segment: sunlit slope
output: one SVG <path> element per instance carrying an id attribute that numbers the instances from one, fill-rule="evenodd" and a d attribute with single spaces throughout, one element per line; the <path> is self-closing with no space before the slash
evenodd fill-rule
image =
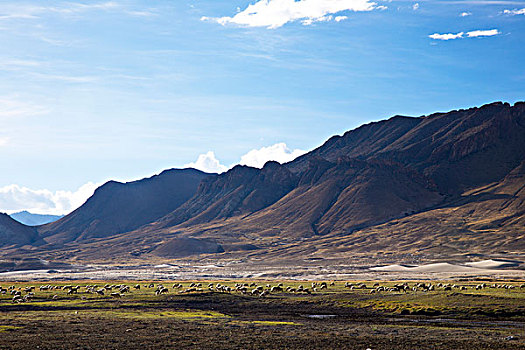
<path id="1" fill-rule="evenodd" d="M 376 256 L 410 253 L 433 255 L 519 252 L 525 249 L 524 169 L 525 159 L 525 103 L 508 104 L 494 103 L 477 108 L 434 114 L 417 118 L 397 117 L 364 125 L 341 136 L 334 136 L 318 148 L 287 164 L 269 162 L 261 169 L 237 166 L 222 174 L 209 175 L 191 169 L 167 171 L 156 177 L 125 184 L 111 182 L 103 186 L 78 210 L 54 223 L 40 227 L 40 232 L 49 245 L 24 254 L 39 254 L 51 250 L 55 257 L 103 260 L 129 258 L 148 259 L 157 257 L 174 258 L 212 254 L 218 258 L 247 256 L 275 259 L 311 256 L 342 256 L 361 253 Z"/>

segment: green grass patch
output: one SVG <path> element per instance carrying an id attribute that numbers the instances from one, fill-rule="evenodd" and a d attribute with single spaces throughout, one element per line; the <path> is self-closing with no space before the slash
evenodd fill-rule
<path id="1" fill-rule="evenodd" d="M 250 321 L 250 323 L 264 325 L 276 326 L 277 325 L 301 325 L 299 324 L 294 322 L 286 321 Z"/>
<path id="2" fill-rule="evenodd" d="M 175 319 L 187 320 L 202 319 L 230 318 L 230 316 L 214 311 L 192 310 L 169 311 L 157 310 L 109 310 L 98 310 L 94 311 L 90 310 L 81 313 L 95 313 L 95 316 L 103 317 L 116 318 L 145 319 L 172 318 Z"/>

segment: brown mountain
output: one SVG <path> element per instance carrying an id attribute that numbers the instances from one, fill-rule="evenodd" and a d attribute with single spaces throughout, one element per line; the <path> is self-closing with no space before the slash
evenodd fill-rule
<path id="1" fill-rule="evenodd" d="M 382 224 L 370 226 L 346 235 L 328 235 L 316 241 L 315 246 L 318 252 L 329 252 L 333 256 L 344 256 L 349 253 L 371 255 L 380 259 L 389 255 L 416 254 L 434 258 L 480 254 L 499 255 L 519 255 L 525 253 L 525 161 L 513 169 L 501 182 L 496 182 L 467 191 L 455 200 L 429 210 L 405 217 L 388 221 Z M 301 255 L 308 251 L 308 246 L 297 246 L 288 250 L 287 255 Z"/>
<path id="2" fill-rule="evenodd" d="M 525 158 L 525 103 L 518 103 L 512 107 L 508 104 L 496 103 L 481 107 L 415 118 L 397 116 L 385 121 L 369 124 L 332 138 L 319 148 L 283 166 L 271 163 L 260 170 L 244 167 L 237 167 L 215 178 L 211 178 L 201 185 L 195 196 L 161 221 L 158 227 L 190 227 L 234 217 L 239 217 L 238 224 L 228 223 L 229 231 L 237 225 L 247 231 L 273 231 L 277 234 L 291 234 L 296 236 L 328 233 L 336 231 L 345 232 L 416 213 L 461 196 L 463 191 L 501 180 Z M 257 194 L 265 196 L 258 199 Z"/>
<path id="3" fill-rule="evenodd" d="M 239 166 L 219 175 L 207 175 L 193 170 L 177 171 L 178 176 L 193 174 L 189 185 L 171 186 L 182 182 L 147 179 L 128 184 L 109 183 L 99 189 L 81 208 L 55 223 L 40 227 L 39 231 L 48 243 L 74 242 L 63 248 L 45 247 L 54 250 L 56 256 L 70 257 L 73 250 L 75 258 L 104 260 L 108 257 L 178 258 L 201 254 L 215 254 L 217 258 L 246 256 L 270 259 L 361 253 L 368 255 L 407 252 L 418 255 L 423 251 L 435 254 L 458 254 L 465 250 L 482 253 L 522 249 L 525 233 L 525 164 L 525 103 L 493 103 L 481 107 L 435 114 L 416 118 L 396 116 L 388 120 L 368 124 L 330 139 L 318 148 L 285 165 L 270 161 L 261 169 Z"/>
<path id="4" fill-rule="evenodd" d="M 211 175 L 194 169 L 171 169 L 152 177 L 127 183 L 122 183 L 111 181 L 99 187 L 86 203 L 68 215 L 57 221 L 38 228 L 39 233 L 47 242 L 57 244 L 91 239 L 109 237 L 116 234 L 131 231 L 156 220 L 174 210 L 193 196 L 200 182 Z"/>
<path id="5" fill-rule="evenodd" d="M 442 196 L 435 191 L 435 186 L 419 174 L 396 163 L 380 161 L 367 161 L 345 158 L 341 158 L 335 163 L 320 159 L 311 162 L 307 170 L 303 171 L 295 187 L 270 205 L 255 211 L 230 215 L 228 219 L 221 217 L 198 221 L 199 216 L 181 223 L 173 228 L 183 231 L 190 229 L 206 232 L 211 224 L 213 232 L 238 232 L 242 234 L 255 234 L 259 236 L 266 236 L 302 238 L 333 232 L 346 232 L 416 212 L 441 202 Z M 197 196 L 176 211 L 184 210 Z M 163 220 L 158 225 L 167 225 Z"/>
<path id="6" fill-rule="evenodd" d="M 202 182 L 194 196 L 172 213 L 162 219 L 162 226 L 172 226 L 182 223 L 186 226 L 234 216 L 252 213 L 262 209 L 276 202 L 296 186 L 298 179 L 286 168 L 276 162 L 268 162 L 262 169 L 258 169 L 245 166 L 237 166 L 225 173 L 217 176 L 208 178 Z"/>
<path id="7" fill-rule="evenodd" d="M 495 181 L 499 181 L 525 158 L 525 102 L 520 102 L 511 107 L 508 103 L 497 102 L 476 108 L 434 114 L 417 118 L 401 117 L 397 116 L 384 121 L 364 125 L 341 136 L 334 136 L 320 147 L 306 154 L 287 165 L 292 172 L 299 172 L 307 166 L 309 159 L 319 157 L 333 162 L 342 156 L 363 159 L 383 159 L 395 161 L 420 172 L 431 179 L 442 193 L 457 194 L 466 189 Z"/>

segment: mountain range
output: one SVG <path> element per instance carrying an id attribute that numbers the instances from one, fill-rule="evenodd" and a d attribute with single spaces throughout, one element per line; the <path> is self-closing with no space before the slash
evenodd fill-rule
<path id="1" fill-rule="evenodd" d="M 53 222 L 58 220 L 64 216 L 60 215 L 53 215 L 37 214 L 31 213 L 27 211 L 22 211 L 13 213 L 8 216 L 23 224 L 29 226 L 37 226 Z"/>
<path id="2" fill-rule="evenodd" d="M 171 169 L 153 177 L 128 183 L 109 182 L 100 187 L 81 207 L 57 221 L 36 227 L 23 226 L 5 215 L 0 217 L 0 254 L 9 257 L 39 257 L 85 261 L 99 261 L 175 259 L 204 256 L 220 259 L 292 259 L 298 257 L 348 256 L 356 253 L 380 257 L 396 254 L 443 255 L 517 253 L 525 251 L 525 102 L 513 104 L 497 102 L 480 107 L 416 117 L 396 116 L 384 121 L 370 123 L 329 139 L 321 146 L 289 163 L 268 162 L 260 169 L 239 165 L 222 174 L 209 174 L 193 169 Z"/>

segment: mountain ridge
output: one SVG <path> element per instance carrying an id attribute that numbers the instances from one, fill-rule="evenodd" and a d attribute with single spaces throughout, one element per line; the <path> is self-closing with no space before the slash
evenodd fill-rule
<path id="1" fill-rule="evenodd" d="M 115 181 L 109 181 L 96 189 L 94 194 L 80 207 L 68 215 L 56 222 L 38 227 L 39 234 L 48 242 L 58 244 L 67 243 L 72 241 L 106 237 L 116 234 L 127 232 L 147 224 L 172 211 L 187 200 L 193 194 L 201 180 L 211 175 L 194 169 L 170 169 L 148 178 L 126 183 L 122 183 Z"/>
<path id="2" fill-rule="evenodd" d="M 525 203 L 525 101 L 513 104 L 497 102 L 478 107 L 416 117 L 395 116 L 386 120 L 370 123 L 330 138 L 322 145 L 288 163 L 269 162 L 261 169 L 238 165 L 223 174 L 200 174 L 185 191 L 168 191 L 162 186 L 152 186 L 152 193 L 171 198 L 174 202 L 169 206 L 148 197 L 132 196 L 133 185 L 110 182 L 104 185 L 81 207 L 58 222 L 36 228 L 47 244 L 36 249 L 34 255 L 53 251 L 55 256 L 70 257 L 73 249 L 77 258 L 129 257 L 151 259 L 158 257 L 178 259 L 207 254 L 220 258 L 235 256 L 270 257 L 277 259 L 282 255 L 357 252 L 392 250 L 418 252 L 422 249 L 439 254 L 431 242 L 444 242 L 444 251 L 458 253 L 464 246 L 474 251 L 487 252 L 496 250 L 498 240 L 504 246 L 510 247 L 524 237 Z M 147 206 L 143 201 L 163 209 L 141 216 Z M 178 169 L 177 173 L 198 174 L 198 170 Z M 120 198 L 113 209 L 109 204 L 116 198 Z M 81 222 L 77 224 L 79 212 L 84 212 Z M 93 198 L 99 198 L 100 205 L 93 205 Z M 129 222 L 130 217 L 140 217 L 139 221 Z M 147 183 L 154 180 L 143 179 L 136 182 Z M 120 216 L 110 214 L 117 208 Z M 124 188 L 127 195 L 118 194 Z"/>

